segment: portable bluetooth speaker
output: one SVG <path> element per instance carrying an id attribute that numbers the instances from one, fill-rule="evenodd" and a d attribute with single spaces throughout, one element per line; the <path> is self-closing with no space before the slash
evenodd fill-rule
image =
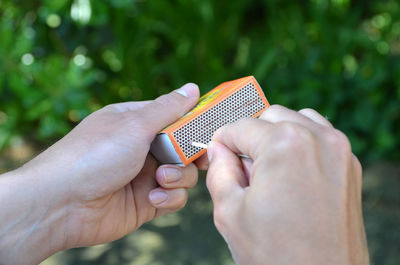
<path id="1" fill-rule="evenodd" d="M 151 145 L 150 151 L 160 163 L 177 164 L 183 166 L 187 165 L 205 153 L 206 149 L 192 145 L 193 142 L 207 144 L 211 141 L 212 136 L 217 129 L 227 124 L 232 123 L 246 117 L 258 117 L 265 109 L 270 106 L 261 88 L 253 76 L 250 76 L 239 79 L 223 83 L 210 91 L 201 97 L 198 103 L 192 110 L 159 133 Z"/>

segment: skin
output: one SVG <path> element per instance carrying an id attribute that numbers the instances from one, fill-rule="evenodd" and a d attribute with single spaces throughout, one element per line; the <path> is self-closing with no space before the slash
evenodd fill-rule
<path id="1" fill-rule="evenodd" d="M 183 207 L 187 200 L 187 189 L 195 185 L 198 177 L 197 168 L 193 163 L 184 169 L 173 165 L 158 166 L 156 161 L 149 153 L 150 144 L 159 131 L 189 111 L 198 101 L 199 91 L 195 84 L 187 84 L 180 89 L 153 101 L 141 102 L 132 102 L 110 105 L 90 115 L 67 135 L 51 147 L 19 169 L 0 176 L 0 264 L 37 264 L 58 251 L 75 247 L 95 245 L 116 240 L 136 230 L 144 223 L 164 214 L 175 211 Z"/>
<path id="2" fill-rule="evenodd" d="M 207 177 L 207 185 L 214 203 L 214 220 L 217 228 L 228 243 L 236 264 L 369 264 L 368 253 L 361 209 L 361 184 L 362 172 L 359 160 L 352 154 L 350 144 L 346 136 L 331 125 L 329 121 L 313 110 L 307 108 L 298 112 L 276 105 L 266 110 L 259 119 L 245 119 L 221 128 L 216 132 L 208 149 L 210 164 Z M 241 161 L 236 154 L 244 154 L 252 158 Z"/>
<path id="3" fill-rule="evenodd" d="M 369 264 L 368 254 L 361 210 L 361 165 L 351 151 L 350 143 L 344 134 L 337 130 L 324 118 L 313 110 L 307 109 L 296 112 L 280 106 L 271 106 L 257 119 L 247 119 L 225 126 L 216 132 L 208 149 L 208 157 L 202 157 L 195 163 L 200 170 L 208 168 L 207 185 L 214 203 L 214 218 L 216 226 L 228 244 L 236 264 Z M 60 250 L 110 242 L 134 231 L 145 222 L 183 207 L 187 200 L 187 190 L 197 183 L 197 169 L 194 163 L 185 168 L 168 165 L 159 166 L 149 152 L 150 144 L 158 132 L 191 109 L 198 99 L 199 92 L 197 85 L 189 84 L 176 91 L 152 101 L 120 103 L 108 106 L 92 114 L 61 140 L 21 168 L 0 176 L 0 264 L 36 264 Z M 236 154 L 245 154 L 251 158 L 239 158 Z"/>

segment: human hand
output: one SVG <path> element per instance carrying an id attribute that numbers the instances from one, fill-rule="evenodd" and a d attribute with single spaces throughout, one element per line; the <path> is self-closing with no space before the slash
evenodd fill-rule
<path id="1" fill-rule="evenodd" d="M 335 128 L 324 118 L 314 110 L 308 109 L 297 112 L 275 105 L 266 110 L 259 119 L 245 119 L 233 124 L 227 125 L 216 132 L 208 149 L 210 165 L 207 177 L 207 185 L 214 203 L 214 220 L 217 228 L 223 236 L 231 249 L 234 260 L 240 264 L 369 264 L 369 260 L 361 208 L 361 185 L 362 171 L 359 161 L 352 153 L 350 144 L 346 136 Z M 246 154 L 252 159 L 244 159 L 243 164 L 236 154 Z"/>
<path id="2" fill-rule="evenodd" d="M 149 153 L 150 144 L 158 132 L 191 109 L 199 99 L 199 88 L 193 84 L 188 84 L 178 90 L 153 101 L 123 103 L 110 105 L 92 114 L 86 118 L 66 136 L 23 167 L 0 178 L 0 198 L 11 203 L 6 216 L 2 216 L 0 232 L 0 260 L 12 264 L 22 264 L 37 263 L 59 250 L 75 247 L 93 245 L 112 241 L 134 231 L 145 222 L 159 216 L 182 208 L 187 200 L 187 189 L 194 186 L 197 181 L 197 167 L 192 164 L 184 168 L 172 165 L 157 166 L 157 162 Z M 7 246 L 12 246 L 11 252 Z"/>

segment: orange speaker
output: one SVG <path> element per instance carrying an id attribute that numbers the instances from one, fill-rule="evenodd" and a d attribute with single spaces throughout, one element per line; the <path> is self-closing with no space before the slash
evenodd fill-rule
<path id="1" fill-rule="evenodd" d="M 203 148 L 191 144 L 196 143 L 208 144 L 217 129 L 227 124 L 235 122 L 246 117 L 258 117 L 265 109 L 270 106 L 261 88 L 253 75 L 239 79 L 223 83 L 216 87 L 200 98 L 198 103 L 192 110 L 159 133 L 151 145 L 150 151 L 160 163 L 176 164 L 186 166 L 206 152 Z"/>

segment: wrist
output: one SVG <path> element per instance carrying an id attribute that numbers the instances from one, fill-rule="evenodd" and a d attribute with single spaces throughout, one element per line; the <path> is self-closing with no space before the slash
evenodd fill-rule
<path id="1" fill-rule="evenodd" d="M 65 223 L 67 210 L 65 205 L 61 205 L 59 201 L 56 197 L 56 191 L 52 190 L 51 185 L 47 182 L 45 177 L 39 176 L 34 170 L 21 168 L 15 171 L 0 176 L 0 211 L 2 214 L 0 220 L 0 260 L 6 264 L 37 264 L 53 254 L 65 248 L 65 236 L 62 229 Z"/>

